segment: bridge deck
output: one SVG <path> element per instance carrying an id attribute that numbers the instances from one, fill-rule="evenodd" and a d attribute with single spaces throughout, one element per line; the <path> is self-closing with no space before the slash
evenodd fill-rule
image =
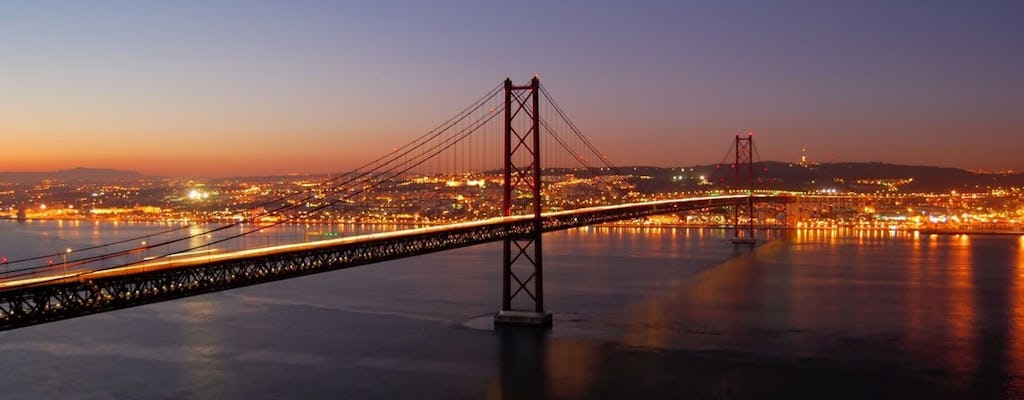
<path id="1" fill-rule="evenodd" d="M 447 225 L 411 229 L 304 243 L 287 244 L 225 253 L 163 258 L 112 268 L 0 282 L 0 330 L 13 328 L 228 289 L 457 248 L 529 235 L 533 229 L 532 216 L 513 216 Z M 595 224 L 696 209 L 733 205 L 746 201 L 746 195 L 730 195 L 615 205 L 546 213 L 542 215 L 544 233 Z M 789 201 L 787 196 L 754 195 L 756 202 Z"/>

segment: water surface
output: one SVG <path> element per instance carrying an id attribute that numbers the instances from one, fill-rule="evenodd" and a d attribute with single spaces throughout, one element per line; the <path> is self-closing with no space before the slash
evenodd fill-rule
<path id="1" fill-rule="evenodd" d="M 754 249 L 734 247 L 721 230 L 591 227 L 545 235 L 546 303 L 556 318 L 551 331 L 481 329 L 500 303 L 500 244 L 489 244 L 29 327 L 0 334 L 0 389 L 8 399 L 78 398 L 82 399 L 453 398 L 1002 398 L 1023 396 L 1024 342 L 1024 239 L 1016 237 L 928 236 L 882 231 L 803 231 L 780 235 Z M 107 230 L 84 224 L 21 224 L 3 222 L 0 226 L 2 241 L 28 253 L 110 239 Z M 117 234 L 129 235 L 160 227 L 128 224 Z M 295 227 L 275 234 L 299 237 Z"/>

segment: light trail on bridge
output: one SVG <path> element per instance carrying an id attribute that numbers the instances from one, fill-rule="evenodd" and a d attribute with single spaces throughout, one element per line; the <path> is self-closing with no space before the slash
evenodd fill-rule
<path id="1" fill-rule="evenodd" d="M 27 278 L 0 280 L 0 290 L 34 284 L 60 282 L 68 280 L 84 280 L 174 268 L 182 268 L 199 265 L 257 257 L 284 254 L 398 238 L 416 236 L 491 225 L 500 225 L 530 220 L 533 216 L 519 215 L 506 217 L 497 217 L 489 219 L 368 234 L 308 242 L 283 244 L 243 250 L 213 254 L 217 249 L 202 250 L 172 254 L 155 259 L 151 257 L 142 261 L 119 266 L 106 267 L 68 273 L 59 271 L 55 273 Z M 745 194 L 688 198 L 680 200 L 662 200 L 639 203 L 591 207 L 579 209 L 543 213 L 542 217 L 548 220 L 552 220 L 579 215 L 632 209 L 638 205 L 651 206 L 668 205 L 684 202 L 746 198 Z M 60 269 L 59 264 L 50 269 L 56 270 Z M 766 195 L 759 195 L 756 197 L 769 197 Z"/>
<path id="2" fill-rule="evenodd" d="M 302 243 L 296 243 L 230 252 L 144 261 L 134 264 L 74 273 L 6 281 L 0 284 L 0 330 L 13 328 L 268 282 L 497 241 L 531 234 L 535 222 L 532 216 L 512 216 Z M 748 201 L 749 195 L 726 195 L 593 207 L 542 214 L 542 231 L 549 232 L 584 226 L 689 210 L 736 205 Z M 789 196 L 753 195 L 756 202 L 789 202 Z"/>

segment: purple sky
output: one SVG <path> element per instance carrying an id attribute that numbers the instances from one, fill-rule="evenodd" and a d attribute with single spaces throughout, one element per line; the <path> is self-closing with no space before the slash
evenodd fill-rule
<path id="1" fill-rule="evenodd" d="M 805 146 L 810 159 L 820 161 L 877 161 L 987 169 L 1024 169 L 1024 1 L 893 1 L 685 1 L 609 2 L 281 1 L 155 1 L 29 2 L 5 5 L 0 15 L 0 138 L 4 140 L 0 170 L 45 170 L 80 166 L 126 168 L 152 174 L 212 176 L 216 175 L 338 171 L 352 168 L 425 132 L 507 77 L 523 83 L 535 73 L 586 134 L 616 164 L 683 165 L 719 162 L 736 131 L 755 131 L 762 160 L 795 161 Z"/>

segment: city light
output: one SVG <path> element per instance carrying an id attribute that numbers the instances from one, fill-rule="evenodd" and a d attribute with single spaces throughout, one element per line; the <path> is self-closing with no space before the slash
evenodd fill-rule
<path id="1" fill-rule="evenodd" d="M 188 197 L 189 199 L 195 201 L 209 199 L 209 193 L 195 189 L 189 190 Z"/>
<path id="2" fill-rule="evenodd" d="M 503 178 L 499 171 L 490 173 L 426 174 L 410 175 L 342 200 L 321 184 L 323 177 L 297 176 L 269 181 L 182 182 L 162 185 L 152 182 L 113 185 L 85 184 L 69 192 L 66 185 L 41 184 L 34 190 L 33 206 L 0 208 L 0 217 L 30 219 L 186 222 L 323 222 L 408 224 L 412 225 L 453 223 L 501 215 Z M 757 225 L 824 229 L 842 228 L 953 232 L 1021 232 L 1024 219 L 1024 188 L 998 187 L 978 191 L 948 190 L 938 193 L 904 193 L 890 189 L 914 182 L 913 178 L 890 179 L 849 179 L 850 184 L 875 190 L 864 194 L 832 185 L 801 192 L 787 192 L 793 203 L 785 212 L 777 205 L 758 205 Z M 553 211 L 614 204 L 731 193 L 728 182 L 720 183 L 712 167 L 651 170 L 632 168 L 629 174 L 615 175 L 609 170 L 602 176 L 583 175 L 574 169 L 545 173 L 542 193 L 546 210 Z M 720 210 L 700 210 L 672 216 L 614 223 L 619 225 L 723 227 L 731 222 Z M 638 190 L 637 184 L 685 187 L 688 191 Z M 278 203 L 274 200 L 304 193 L 303 203 Z M 775 194 L 780 191 L 764 189 L 754 193 Z M 610 196 L 607 188 L 617 188 L 621 193 Z M 0 194 L 0 203 L 14 201 Z M 272 212 L 286 204 L 283 212 Z"/>

